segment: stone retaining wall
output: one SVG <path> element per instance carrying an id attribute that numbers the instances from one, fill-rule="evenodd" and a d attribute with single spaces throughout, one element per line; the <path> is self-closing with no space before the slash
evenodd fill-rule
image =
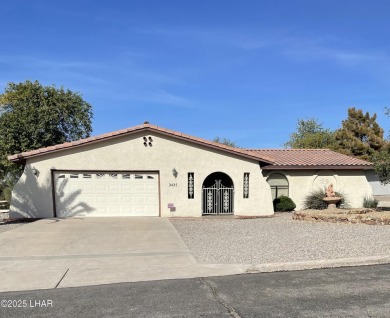
<path id="1" fill-rule="evenodd" d="M 332 212 L 324 212 L 308 210 L 302 211 L 297 211 L 292 214 L 292 218 L 295 220 L 317 222 L 347 223 L 354 224 L 361 223 L 371 225 L 390 225 L 390 218 L 389 213 L 383 212 L 375 212 L 371 210 L 350 211 Z"/>

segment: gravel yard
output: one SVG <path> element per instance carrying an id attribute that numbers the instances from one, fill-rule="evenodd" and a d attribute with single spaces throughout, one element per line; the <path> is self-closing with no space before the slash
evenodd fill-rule
<path id="1" fill-rule="evenodd" d="M 3 231 L 4 232 L 14 229 L 23 225 L 27 223 L 24 222 L 4 223 L 3 224 L 3 220 L 8 218 L 8 213 L 2 212 L 0 214 L 0 235 Z"/>
<path id="2" fill-rule="evenodd" d="M 199 263 L 228 264 L 242 263 L 249 264 L 256 264 L 324 259 L 348 258 L 369 256 L 390 255 L 390 226 L 384 226 L 357 224 L 314 223 L 292 220 L 290 213 L 278 213 L 272 218 L 248 219 L 203 219 L 199 220 L 189 219 L 171 219 L 171 221 L 196 259 Z"/>

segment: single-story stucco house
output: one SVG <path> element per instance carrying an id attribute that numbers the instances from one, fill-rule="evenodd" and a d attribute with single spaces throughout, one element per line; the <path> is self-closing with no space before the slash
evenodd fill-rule
<path id="1" fill-rule="evenodd" d="M 333 184 L 336 191 L 343 191 L 352 207 L 361 207 L 363 198 L 372 194 L 372 189 L 366 177 L 365 171 L 373 169 L 371 163 L 324 149 L 243 149 L 230 147 L 146 123 L 141 125 L 98 136 L 9 156 L 9 160 L 25 166 L 23 174 L 14 187 L 10 210 L 10 217 L 30 217 L 41 218 L 83 216 L 132 216 L 197 217 L 210 214 L 233 214 L 239 216 L 265 216 L 274 214 L 272 199 L 283 194 L 291 197 L 300 209 L 306 195 L 316 188 Z"/>

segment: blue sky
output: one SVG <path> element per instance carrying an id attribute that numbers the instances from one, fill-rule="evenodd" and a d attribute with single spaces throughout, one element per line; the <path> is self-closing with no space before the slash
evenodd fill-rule
<path id="1" fill-rule="evenodd" d="M 226 0 L 168 1 L 82 1 L 24 1 L 14 0 L 1 2 L 0 91 L 4 91 L 5 83 L 37 80 L 46 85 L 54 84 L 79 92 L 94 108 L 93 135 L 104 133 L 140 124 L 147 120 L 154 124 L 208 139 L 218 136 L 232 139 L 241 147 L 264 148 L 281 147 L 295 129 L 298 118 L 318 118 L 327 128 L 336 129 L 347 116 L 347 107 L 354 106 L 378 115 L 378 121 L 387 132 L 390 128 L 390 119 L 384 115 L 384 107 L 390 105 L 390 1 L 364 0 L 283 0 L 232 1 Z"/>

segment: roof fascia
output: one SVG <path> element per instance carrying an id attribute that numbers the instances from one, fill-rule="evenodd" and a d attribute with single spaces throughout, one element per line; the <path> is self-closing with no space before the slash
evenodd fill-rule
<path id="1" fill-rule="evenodd" d="M 331 165 L 323 166 L 319 165 L 305 166 L 295 166 L 289 165 L 291 166 L 283 165 L 267 165 L 269 166 L 264 166 L 263 165 L 262 170 L 312 170 L 310 169 L 323 170 L 337 169 L 346 170 L 370 170 L 374 169 L 372 165 Z"/>
<path id="2" fill-rule="evenodd" d="M 26 155 L 18 154 L 8 156 L 8 160 L 20 164 L 25 164 L 27 159 L 44 155 L 81 147 L 99 142 L 134 134 L 139 132 L 146 131 L 151 131 L 178 139 L 187 141 L 191 143 L 198 144 L 207 147 L 215 149 L 232 154 L 250 159 L 267 164 L 272 164 L 273 162 L 269 160 L 261 158 L 258 156 L 251 155 L 250 153 L 244 153 L 223 147 L 218 146 L 207 142 L 195 140 L 188 135 L 163 129 L 158 129 L 153 127 L 147 126 L 138 128 L 109 136 L 100 137 L 98 136 L 89 138 L 88 137 L 86 141 L 82 141 L 77 144 L 72 145 L 68 147 L 39 151 L 30 155 Z M 79 141 L 74 141 L 75 144 Z"/>

